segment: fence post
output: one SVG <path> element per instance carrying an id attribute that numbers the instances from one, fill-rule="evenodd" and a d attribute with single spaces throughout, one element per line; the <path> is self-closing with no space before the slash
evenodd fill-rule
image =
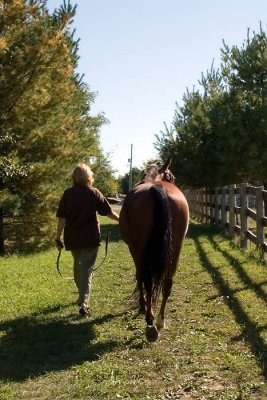
<path id="1" fill-rule="evenodd" d="M 190 192 L 188 189 L 187 194 L 187 199 L 190 211 L 193 215 L 194 212 L 194 196 L 193 191 L 190 190 Z"/>
<path id="2" fill-rule="evenodd" d="M 209 224 L 212 224 L 212 208 L 213 198 L 212 193 L 210 187 L 208 190 L 208 198 L 209 206 L 208 204 L 209 214 Z"/>
<path id="3" fill-rule="evenodd" d="M 201 200 L 202 204 L 201 219 L 201 223 L 205 223 L 205 189 L 202 188 L 201 191 Z"/>
<path id="4" fill-rule="evenodd" d="M 215 206 L 214 201 L 215 197 L 214 194 L 214 190 L 210 189 L 210 223 L 213 224 L 215 223 Z"/>
<path id="5" fill-rule="evenodd" d="M 193 197 L 193 205 L 194 203 L 193 208 L 193 212 L 195 217 L 197 218 L 197 190 L 192 192 L 194 193 Z"/>
<path id="6" fill-rule="evenodd" d="M 203 200 L 204 204 L 203 207 L 204 217 L 203 222 L 206 223 L 207 223 L 207 191 L 205 187 L 203 190 Z"/>
<path id="7" fill-rule="evenodd" d="M 247 219 L 248 197 L 247 192 L 247 188 L 248 184 L 246 183 L 242 183 L 240 189 L 240 193 L 241 213 L 240 217 L 241 221 L 241 245 L 243 248 L 247 248 L 247 228 L 248 224 Z"/>
<path id="8" fill-rule="evenodd" d="M 193 195 L 193 199 L 192 210 L 193 208 L 192 212 L 196 218 L 197 216 L 197 191 L 192 191 Z"/>
<path id="9" fill-rule="evenodd" d="M 201 206 L 200 211 L 200 220 L 202 224 L 204 221 L 204 211 L 205 213 L 204 206 L 204 190 L 202 189 L 200 189 L 200 204 L 201 202 L 200 208 Z"/>
<path id="10" fill-rule="evenodd" d="M 263 194 L 264 186 L 260 186 L 256 188 L 256 230 L 257 242 L 257 246 L 261 252 L 261 256 L 263 256 L 262 246 L 264 242 L 265 238 L 263 222 L 264 212 L 264 207 Z"/>
<path id="11" fill-rule="evenodd" d="M 195 211 L 197 219 L 199 218 L 199 191 L 197 188 L 196 193 L 196 204 Z"/>
<path id="12" fill-rule="evenodd" d="M 205 195 L 205 223 L 208 223 L 209 221 L 209 193 L 207 188 L 205 188 L 205 193 L 204 191 Z"/>
<path id="13" fill-rule="evenodd" d="M 216 186 L 214 194 L 215 198 L 214 197 L 215 209 L 215 224 L 218 224 L 219 222 L 219 188 L 217 187 Z"/>
<path id="14" fill-rule="evenodd" d="M 236 216 L 235 214 L 236 200 L 235 191 L 236 185 L 230 185 L 229 188 L 229 235 L 230 239 L 234 239 L 235 237 Z"/>
<path id="15" fill-rule="evenodd" d="M 197 220 L 199 217 L 199 194 L 198 190 L 196 190 L 195 199 L 196 200 L 195 213 Z"/>
<path id="16" fill-rule="evenodd" d="M 227 219 L 226 204 L 226 197 L 227 187 L 225 186 L 224 185 L 221 189 L 221 224 L 224 229 L 226 226 Z"/>

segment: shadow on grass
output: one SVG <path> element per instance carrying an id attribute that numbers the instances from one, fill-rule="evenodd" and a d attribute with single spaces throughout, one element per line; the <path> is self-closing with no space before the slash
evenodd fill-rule
<path id="1" fill-rule="evenodd" d="M 222 229 L 216 225 L 206 225 L 193 222 L 195 221 L 190 221 L 189 228 L 187 233 L 187 237 L 194 240 L 203 236 L 208 237 L 206 236 L 211 237 L 218 234 L 218 233 L 222 233 Z"/>
<path id="2" fill-rule="evenodd" d="M 25 381 L 27 378 L 39 376 L 50 371 L 64 370 L 87 361 L 91 362 L 97 360 L 104 354 L 111 351 L 117 346 L 117 341 L 94 342 L 96 335 L 95 328 L 100 325 L 103 324 L 116 317 L 116 315 L 110 314 L 105 315 L 101 318 L 91 319 L 76 317 L 71 318 L 70 316 L 57 318 L 53 316 L 47 320 L 39 318 L 37 313 L 32 316 L 21 318 L 11 321 L 0 323 L 0 331 L 4 332 L 1 338 L 0 359 L 0 379 L 10 381 Z M 58 311 L 58 305 L 54 308 L 47 308 L 40 312 L 40 315 L 46 315 Z"/>
<path id="3" fill-rule="evenodd" d="M 243 338 L 249 344 L 251 351 L 255 357 L 264 377 L 267 378 L 267 345 L 261 336 L 260 333 L 264 328 L 258 326 L 251 320 L 242 307 L 239 301 L 235 296 L 235 290 L 230 288 L 229 284 L 223 277 L 219 270 L 211 263 L 203 247 L 200 242 L 200 237 L 205 235 L 212 244 L 216 251 L 221 251 L 229 262 L 229 268 L 234 267 L 239 276 L 248 287 L 251 290 L 255 291 L 259 297 L 265 300 L 266 298 L 265 293 L 261 290 L 259 285 L 255 285 L 246 273 L 238 261 L 233 257 L 224 251 L 222 251 L 214 239 L 213 236 L 219 232 L 218 228 L 211 227 L 192 224 L 190 228 L 189 236 L 194 240 L 201 264 L 211 276 L 214 284 L 218 289 L 220 296 L 224 296 L 226 302 L 242 332 L 240 339 Z"/>
<path id="4" fill-rule="evenodd" d="M 262 288 L 263 285 L 267 283 L 265 281 L 258 283 L 253 282 L 253 281 L 242 265 L 238 260 L 223 249 L 221 247 L 212 237 L 208 237 L 215 251 L 220 252 L 229 263 L 229 264 L 232 268 L 237 274 L 242 282 L 244 283 L 245 287 L 242 289 L 238 289 L 234 292 L 249 289 L 253 291 L 254 291 L 256 295 L 260 298 L 266 303 L 267 303 L 267 294 Z"/>

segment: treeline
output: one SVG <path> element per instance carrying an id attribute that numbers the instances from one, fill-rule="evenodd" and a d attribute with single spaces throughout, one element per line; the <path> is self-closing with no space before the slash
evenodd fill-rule
<path id="1" fill-rule="evenodd" d="M 221 63 L 219 68 L 215 69 L 213 65 L 209 71 L 201 77 L 198 87 L 186 92 L 183 97 L 183 105 L 175 110 L 174 119 L 170 125 L 165 124 L 165 129 L 157 135 L 155 145 L 162 158 L 166 159 L 169 154 L 172 158 L 172 170 L 176 176 L 176 184 L 186 187 L 194 188 L 219 186 L 234 183 L 247 182 L 254 183 L 267 181 L 267 37 L 261 26 L 258 33 L 249 33 L 240 48 L 236 46 L 230 47 L 224 43 L 221 52 Z"/>
<path id="2" fill-rule="evenodd" d="M 0 197 L 0 252 L 4 252 L 4 240 L 7 247 L 24 248 L 30 245 L 35 248 L 49 243 L 55 233 L 55 211 L 59 196 L 65 186 L 70 183 L 69 176 L 71 170 L 77 162 L 90 162 L 95 174 L 95 182 L 104 193 L 116 191 L 117 185 L 108 158 L 104 155 L 100 145 L 99 130 L 102 124 L 106 122 L 103 115 L 91 115 L 90 108 L 94 99 L 94 95 L 77 72 L 78 52 L 78 40 L 75 40 L 72 24 L 76 8 L 66 1 L 52 13 L 48 11 L 47 2 L 43 0 L 1 0 L 0 5 Z"/>

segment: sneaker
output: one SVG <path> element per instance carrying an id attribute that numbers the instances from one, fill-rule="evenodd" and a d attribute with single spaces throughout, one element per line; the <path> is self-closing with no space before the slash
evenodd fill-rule
<path id="1" fill-rule="evenodd" d="M 89 316 L 91 312 L 90 311 L 89 307 L 86 304 L 82 303 L 79 310 L 79 314 L 83 316 Z"/>

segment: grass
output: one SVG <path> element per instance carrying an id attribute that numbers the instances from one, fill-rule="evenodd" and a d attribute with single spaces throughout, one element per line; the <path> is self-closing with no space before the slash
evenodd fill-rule
<path id="1" fill-rule="evenodd" d="M 14 255 L 0 259 L 0 400 L 22 399 L 29 400 L 103 399 L 202 400 L 230 400 L 235 399 L 262 400 L 267 398 L 267 324 L 266 311 L 267 289 L 267 268 L 248 253 L 240 250 L 223 237 L 217 229 L 192 222 L 182 253 L 179 267 L 167 308 L 167 325 L 156 343 L 147 343 L 144 336 L 144 319 L 131 309 L 128 299 L 134 288 L 134 267 L 126 246 L 120 238 L 118 227 L 111 223 L 109 254 L 104 264 L 95 272 L 91 304 L 94 314 L 89 318 L 79 318 L 75 302 L 77 294 L 72 279 L 71 258 L 69 252 L 63 252 L 61 262 L 62 279 L 56 271 L 56 250 L 28 255 Z M 102 224 L 104 238 L 109 221 L 103 217 Z M 104 244 L 100 250 L 98 264 L 104 256 Z"/>

